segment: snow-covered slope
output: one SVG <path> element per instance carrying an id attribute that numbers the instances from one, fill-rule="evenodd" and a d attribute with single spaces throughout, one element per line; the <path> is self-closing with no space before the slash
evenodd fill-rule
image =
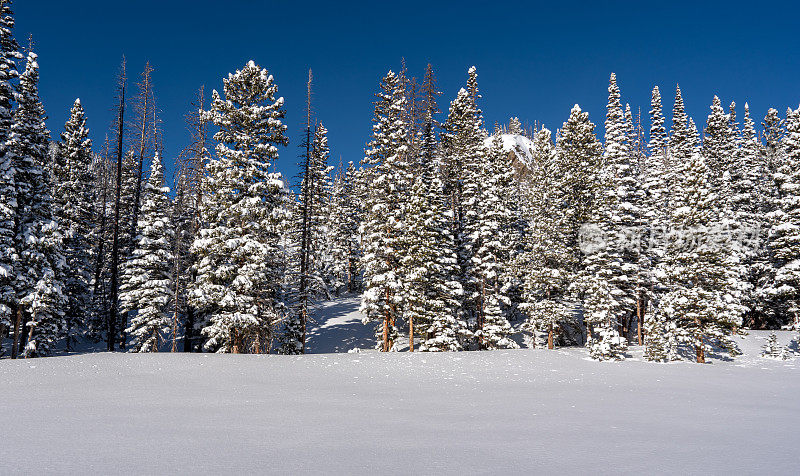
<path id="1" fill-rule="evenodd" d="M 513 134 L 502 134 L 503 148 L 506 151 L 513 151 L 518 159 L 523 162 L 526 166 L 530 166 L 532 159 L 531 151 L 533 147 L 533 142 L 525 136 Z M 490 137 L 485 140 L 485 147 L 491 147 L 492 138 Z"/>
<path id="2" fill-rule="evenodd" d="M 796 430 L 800 424 L 800 361 L 772 361 L 756 356 L 766 334 L 757 332 L 741 342 L 745 355 L 734 362 L 654 364 L 631 360 L 615 363 L 587 361 L 585 349 L 472 352 L 439 354 L 367 352 L 301 356 L 177 354 L 134 355 L 105 353 L 31 360 L 0 361 L 0 388 L 2 392 L 2 473 L 140 473 L 312 473 L 316 474 L 613 473 L 796 474 L 799 462 L 796 449 Z M 788 342 L 790 333 L 780 333 L 781 342 Z"/>

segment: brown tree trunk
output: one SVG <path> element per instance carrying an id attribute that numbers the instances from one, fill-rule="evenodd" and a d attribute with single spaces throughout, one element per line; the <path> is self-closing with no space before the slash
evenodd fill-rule
<path id="1" fill-rule="evenodd" d="M 22 319 L 22 307 L 18 304 L 16 309 L 13 333 L 12 351 L 11 358 L 16 360 L 19 350 L 20 330 Z"/>
<path id="2" fill-rule="evenodd" d="M 551 350 L 554 349 L 554 328 L 552 324 L 549 325 L 548 334 L 547 348 Z"/>
<path id="3" fill-rule="evenodd" d="M 232 332 L 232 343 L 231 354 L 239 354 L 241 351 L 241 335 L 237 330 L 233 329 Z"/>
<path id="4" fill-rule="evenodd" d="M 413 316 L 409 316 L 409 336 L 410 352 L 414 352 L 414 331 Z"/>
<path id="5" fill-rule="evenodd" d="M 696 353 L 697 363 L 705 363 L 705 355 L 704 351 L 703 340 L 701 336 L 699 340 L 699 341 L 696 345 Z"/>
<path id="6" fill-rule="evenodd" d="M 637 331 L 638 345 L 641 346 L 643 345 L 643 319 L 642 304 L 641 295 L 637 299 L 637 327 L 638 327 Z"/>

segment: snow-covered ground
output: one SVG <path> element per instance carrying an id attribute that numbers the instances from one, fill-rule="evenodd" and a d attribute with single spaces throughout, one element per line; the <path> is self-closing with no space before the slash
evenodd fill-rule
<path id="1" fill-rule="evenodd" d="M 797 474 L 800 463 L 796 437 L 800 421 L 800 360 L 776 361 L 757 356 L 768 332 L 753 332 L 740 342 L 744 355 L 731 362 L 653 364 L 637 360 L 638 348 L 626 362 L 602 363 L 587 360 L 585 349 L 493 351 L 439 354 L 366 352 L 299 356 L 178 354 L 135 355 L 102 353 L 28 360 L 0 360 L 0 473 L 224 473 L 406 474 L 591 473 Z M 371 328 L 360 323 L 355 298 L 329 305 L 308 340 L 315 352 L 371 347 Z M 788 343 L 791 333 L 781 332 L 781 343 Z"/>

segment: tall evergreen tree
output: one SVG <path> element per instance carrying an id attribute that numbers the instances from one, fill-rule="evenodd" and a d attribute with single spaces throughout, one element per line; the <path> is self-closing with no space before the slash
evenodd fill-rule
<path id="1" fill-rule="evenodd" d="M 209 321 L 203 332 L 208 338 L 205 347 L 210 350 L 236 353 L 250 351 L 261 352 L 270 347 L 273 328 L 283 313 L 278 286 L 282 281 L 283 262 L 278 245 L 278 229 L 286 219 L 283 205 L 285 200 L 284 183 L 280 174 L 269 170 L 278 157 L 277 146 L 289 143 L 282 120 L 285 114 L 283 97 L 277 97 L 277 86 L 269 73 L 252 61 L 223 80 L 225 99 L 216 91 L 212 92 L 211 109 L 202 115 L 220 129 L 215 135 L 217 158 L 207 162 L 201 207 L 202 225 L 191 249 L 197 256 L 197 274 L 190 297 L 190 303 L 208 315 Z"/>
<path id="2" fill-rule="evenodd" d="M 524 277 L 524 290 L 525 302 L 523 308 L 528 317 L 525 327 L 533 334 L 533 344 L 537 346 L 536 339 L 539 333 L 547 334 L 547 347 L 553 349 L 558 337 L 574 319 L 576 307 L 568 288 L 574 275 L 576 255 L 567 246 L 569 231 L 569 224 L 563 211 L 567 191 L 560 186 L 556 150 L 549 130 L 543 127 L 535 135 L 532 157 L 531 179 L 523 186 L 523 213 L 528 224 L 524 252 L 520 255 L 517 262 Z"/>
<path id="3" fill-rule="evenodd" d="M 406 98 L 398 76 L 391 71 L 382 79 L 375 103 L 372 139 L 368 144 L 364 160 L 367 195 L 364 199 L 366 214 L 363 224 L 364 250 L 364 293 L 362 297 L 361 311 L 365 316 L 365 322 L 377 321 L 376 332 L 377 348 L 385 352 L 394 350 L 398 335 L 397 320 L 402 310 L 402 278 L 398 271 L 405 228 L 404 204 L 412 183 L 410 153 L 407 142 L 408 133 L 404 115 Z"/>
<path id="4" fill-rule="evenodd" d="M 68 302 L 65 311 L 65 317 L 70 330 L 87 324 L 86 318 L 91 312 L 91 281 L 93 277 L 93 260 L 91 254 L 91 240 L 94 235 L 95 201 L 95 189 L 96 179 L 92 165 L 93 157 L 85 116 L 80 100 L 76 99 L 62 135 L 56 164 L 55 197 L 59 224 L 64 236 L 64 250 L 67 272 L 63 279 Z"/>
<path id="5" fill-rule="evenodd" d="M 689 162 L 679 164 L 676 173 L 682 185 L 674 190 L 675 207 L 671 211 L 670 224 L 674 234 L 668 242 L 663 264 L 669 290 L 663 298 L 661 308 L 671 323 L 676 326 L 679 339 L 694 348 L 697 362 L 703 363 L 710 344 L 715 343 L 733 350 L 734 345 L 729 336 L 733 329 L 742 323 L 728 311 L 728 305 L 725 301 L 730 275 L 725 258 L 728 251 L 712 234 L 721 217 L 719 200 L 709 185 L 709 171 L 702 156 L 696 153 Z"/>
<path id="6" fill-rule="evenodd" d="M 671 164 L 687 161 L 692 157 L 694 142 L 691 136 L 691 132 L 689 128 L 689 119 L 685 111 L 685 107 L 680 87 L 676 85 L 676 96 L 673 109 L 672 122 L 668 144 L 669 150 L 667 157 Z"/>
<path id="7" fill-rule="evenodd" d="M 125 331 L 132 336 L 132 352 L 157 352 L 166 335 L 170 330 L 169 304 L 173 297 L 174 269 L 168 265 L 174 262 L 173 249 L 174 230 L 172 226 L 169 188 L 164 185 L 163 169 L 160 157 L 157 152 L 152 161 L 150 174 L 144 188 L 141 213 L 138 221 L 136 243 L 132 256 L 124 266 L 120 297 L 120 307 L 123 312 L 133 313 L 130 326 Z"/>
<path id="8" fill-rule="evenodd" d="M 795 329 L 800 328 L 800 108 L 796 110 L 788 109 L 785 121 L 785 135 L 783 139 L 784 159 L 776 174 L 776 181 L 780 183 L 778 209 L 770 215 L 773 223 L 769 233 L 769 246 L 773 256 L 775 270 L 774 281 L 768 292 L 782 302 L 781 311 L 787 315 Z"/>
<path id="9" fill-rule="evenodd" d="M 473 259 L 478 247 L 475 242 L 481 225 L 481 192 L 483 185 L 483 164 L 487 159 L 485 145 L 486 133 L 483 127 L 482 113 L 476 104 L 479 98 L 476 67 L 472 66 L 468 71 L 467 87 L 459 90 L 455 99 L 451 103 L 447 119 L 443 126 L 442 141 L 443 152 L 442 163 L 442 173 L 449 204 L 453 214 L 453 233 L 455 238 L 461 272 L 461 284 L 464 292 L 461 306 L 462 318 L 474 329 L 482 328 L 483 312 L 480 299 L 481 295 L 478 272 Z"/>
<path id="10" fill-rule="evenodd" d="M 23 58 L 13 35 L 14 19 L 10 0 L 0 0 L 0 345 L 12 322 L 16 298 L 14 288 L 14 264 L 16 260 L 16 252 L 14 245 L 16 196 L 14 180 L 14 170 L 12 157 L 8 150 L 8 143 L 12 122 L 12 105 L 14 98 L 13 81 L 18 77 L 15 60 Z"/>
<path id="11" fill-rule="evenodd" d="M 39 67 L 36 53 L 29 52 L 25 70 L 21 76 L 17 95 L 18 107 L 14 114 L 9 147 L 14 162 L 16 193 L 16 222 L 15 245 L 18 254 L 16 271 L 17 315 L 15 342 L 23 315 L 27 331 L 19 343 L 27 341 L 24 351 L 26 356 L 47 355 L 50 351 L 57 338 L 61 336 L 67 326 L 64 320 L 64 286 L 60 279 L 65 262 L 62 252 L 62 237 L 53 212 L 52 183 L 49 171 L 50 165 L 47 155 L 49 136 L 45 123 L 45 112 L 38 96 Z"/>

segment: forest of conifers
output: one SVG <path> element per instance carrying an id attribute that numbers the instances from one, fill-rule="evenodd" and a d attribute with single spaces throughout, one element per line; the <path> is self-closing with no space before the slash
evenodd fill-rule
<path id="1" fill-rule="evenodd" d="M 445 108 L 431 64 L 418 80 L 404 67 L 381 78 L 375 95 L 373 125 L 363 157 L 334 166 L 330 162 L 326 128 L 313 113 L 311 71 L 308 80 L 307 108 L 302 130 L 300 177 L 294 186 L 275 169 L 279 148 L 288 145 L 284 100 L 268 70 L 250 60 L 208 94 L 201 87 L 186 120 L 192 133 L 179 157 L 165 157 L 150 64 L 130 84 L 124 60 L 119 71 L 114 123 L 102 144 L 90 141 L 85 110 L 77 99 L 59 137 L 51 139 L 38 91 L 39 57 L 14 41 L 10 1 L 0 5 L 0 355 L 35 357 L 100 341 L 109 350 L 304 354 L 307 328 L 317 303 L 344 294 L 360 294 L 365 322 L 374 323 L 376 349 L 393 351 L 402 335 L 411 351 L 493 350 L 520 346 L 587 346 L 592 359 L 624 359 L 628 345 L 643 345 L 648 361 L 705 360 L 711 351 L 737 354 L 735 336 L 745 329 L 797 328 L 800 308 L 800 109 L 763 111 L 763 120 L 753 118 L 746 102 L 740 110 L 714 97 L 707 117 L 697 124 L 687 115 L 677 86 L 668 129 L 658 86 L 645 113 L 623 102 L 616 76 L 611 73 L 603 135 L 577 104 L 555 133 L 543 126 L 525 127 L 517 117 L 491 127 L 483 122 L 477 68 L 470 67 L 463 87 Z M 168 184 L 165 169 L 176 171 Z"/>

